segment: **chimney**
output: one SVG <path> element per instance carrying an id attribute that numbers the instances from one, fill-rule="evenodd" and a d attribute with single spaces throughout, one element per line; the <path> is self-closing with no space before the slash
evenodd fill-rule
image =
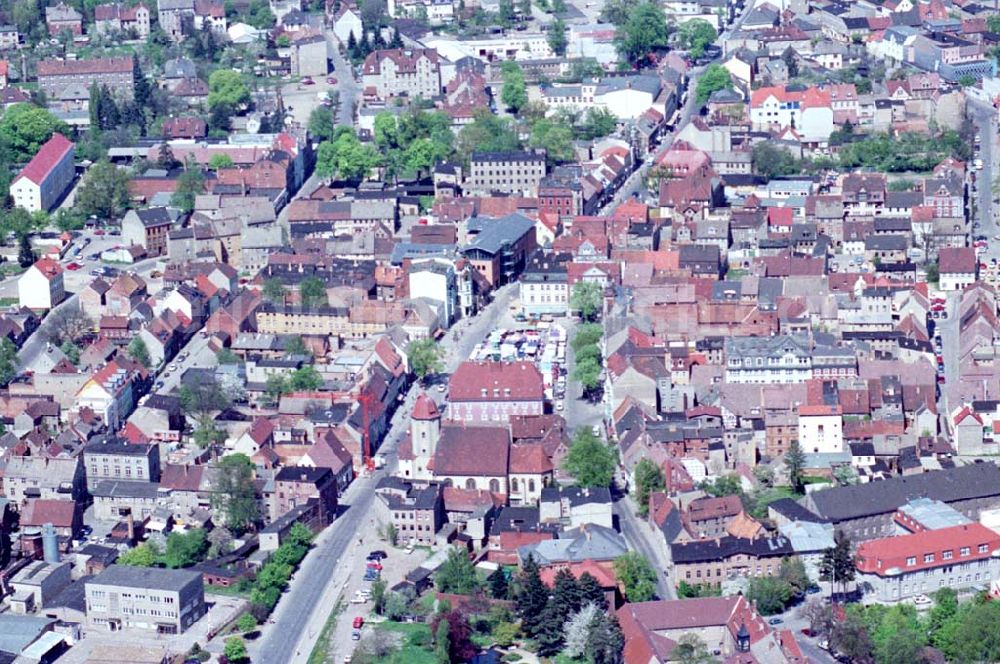
<path id="1" fill-rule="evenodd" d="M 129 510 L 126 520 L 128 536 L 130 543 L 135 543 L 135 537 L 134 518 L 132 514 L 131 510 Z"/>

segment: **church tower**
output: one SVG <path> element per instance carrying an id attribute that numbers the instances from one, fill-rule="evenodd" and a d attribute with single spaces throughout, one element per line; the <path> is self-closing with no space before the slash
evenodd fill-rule
<path id="1" fill-rule="evenodd" d="M 417 398 L 411 416 L 411 439 L 412 451 L 415 462 L 415 477 L 420 478 L 425 477 L 429 478 L 431 473 L 427 472 L 428 464 L 434 457 L 440 433 L 440 411 L 431 397 L 423 391 Z"/>

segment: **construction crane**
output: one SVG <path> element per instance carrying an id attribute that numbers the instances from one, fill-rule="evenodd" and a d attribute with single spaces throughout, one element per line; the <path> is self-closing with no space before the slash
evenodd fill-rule
<path id="1" fill-rule="evenodd" d="M 372 447 L 370 434 L 371 416 L 371 412 L 375 399 L 373 395 L 363 389 L 359 391 L 358 400 L 361 406 L 362 422 L 362 466 L 368 473 L 373 472 L 375 468 L 375 464 L 372 452 Z"/>

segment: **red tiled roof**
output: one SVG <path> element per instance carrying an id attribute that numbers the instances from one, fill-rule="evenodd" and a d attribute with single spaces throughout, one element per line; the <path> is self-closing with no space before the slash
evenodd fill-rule
<path id="1" fill-rule="evenodd" d="M 976 265 L 977 261 L 974 247 L 944 247 L 939 250 L 939 270 L 941 274 L 970 274 L 976 272 Z"/>
<path id="2" fill-rule="evenodd" d="M 62 274 L 63 270 L 62 266 L 55 260 L 49 257 L 44 257 L 36 261 L 33 267 L 40 271 L 43 276 L 48 280 L 51 280 Z"/>
<path id="3" fill-rule="evenodd" d="M 72 527 L 76 510 L 76 505 L 73 501 L 63 500 L 35 499 L 28 501 L 27 505 L 22 509 L 20 521 L 21 525 L 35 527 L 50 523 L 57 528 Z"/>
<path id="4" fill-rule="evenodd" d="M 417 420 L 432 420 L 440 417 L 440 413 L 435 402 L 426 392 L 421 392 L 417 398 L 410 418 Z"/>
<path id="5" fill-rule="evenodd" d="M 449 399 L 456 402 L 471 401 L 541 401 L 544 396 L 543 378 L 533 363 L 521 361 L 511 362 L 479 362 L 467 361 L 462 363 L 449 379 Z"/>
<path id="6" fill-rule="evenodd" d="M 820 404 L 818 405 L 803 405 L 799 407 L 799 416 L 823 416 L 842 415 L 842 410 L 840 405 L 831 406 Z"/>
<path id="7" fill-rule="evenodd" d="M 160 483 L 162 487 L 171 489 L 177 491 L 198 491 L 200 487 L 205 466 L 199 465 L 182 465 L 166 464 L 162 470 Z"/>
<path id="8" fill-rule="evenodd" d="M 37 63 L 36 70 L 38 77 L 57 75 L 88 75 L 106 73 L 119 73 L 132 72 L 134 67 L 133 58 L 129 56 L 117 58 L 103 58 L 87 60 L 43 60 Z"/>
<path id="9" fill-rule="evenodd" d="M 23 177 L 40 186 L 52 170 L 75 145 L 61 134 L 55 133 L 39 150 L 31 160 L 22 170 L 14 182 L 18 181 Z"/>
<path id="10" fill-rule="evenodd" d="M 510 460 L 510 473 L 515 474 L 540 474 L 549 473 L 554 470 L 553 464 L 544 447 L 539 444 L 521 444 L 512 446 Z"/>
<path id="11" fill-rule="evenodd" d="M 453 426 L 442 428 L 434 458 L 434 475 L 447 476 L 507 477 L 509 468 L 510 442 L 508 429 L 499 427 L 474 427 Z"/>
<path id="12" fill-rule="evenodd" d="M 857 567 L 859 571 L 885 577 L 902 573 L 909 573 L 968 561 L 990 559 L 1000 548 L 1000 535 L 978 523 L 963 525 L 874 540 L 860 544 L 857 551 Z M 963 548 L 969 549 L 966 554 L 962 555 Z"/>

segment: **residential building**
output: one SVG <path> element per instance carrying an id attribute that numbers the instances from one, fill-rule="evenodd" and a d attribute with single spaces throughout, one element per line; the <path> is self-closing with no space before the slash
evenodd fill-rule
<path id="1" fill-rule="evenodd" d="M 168 233 L 173 224 L 173 220 L 166 207 L 154 207 L 135 210 L 129 210 L 122 219 L 121 228 L 122 239 L 132 245 L 137 245 L 144 248 L 148 257 L 155 257 L 167 255 L 167 241 Z"/>
<path id="2" fill-rule="evenodd" d="M 467 361 L 460 364 L 449 380 L 449 407 L 446 412 L 447 419 L 471 424 L 478 423 L 485 425 L 500 422 L 508 422 L 512 415 L 539 415 L 543 414 L 544 388 L 542 375 L 533 363 L 525 361 L 505 362 L 479 362 Z"/>
<path id="3" fill-rule="evenodd" d="M 83 385 L 76 393 L 76 405 L 77 409 L 88 408 L 99 416 L 110 429 L 116 430 L 123 424 L 135 406 L 135 376 L 133 370 L 122 362 L 116 359 L 99 368 Z"/>
<path id="4" fill-rule="evenodd" d="M 807 453 L 831 454 L 843 452 L 845 448 L 844 443 L 842 409 L 840 405 L 833 406 L 821 405 L 801 405 L 798 410 L 798 437 L 800 449 Z"/>
<path id="5" fill-rule="evenodd" d="M 669 547 L 674 570 L 673 577 L 678 583 L 682 581 L 690 585 L 712 584 L 719 585 L 725 579 L 738 576 L 750 577 L 773 576 L 779 573 L 782 559 L 794 555 L 790 542 L 785 536 L 754 538 L 746 538 L 727 535 L 718 538 L 674 543 Z"/>
<path id="6" fill-rule="evenodd" d="M 613 512 L 610 491 L 606 488 L 585 488 L 565 486 L 549 486 L 542 489 L 539 504 L 539 520 L 544 523 L 559 523 L 570 529 L 580 528 L 590 524 L 595 524 L 609 529 L 613 528 Z"/>
<path id="7" fill-rule="evenodd" d="M 331 523 L 336 516 L 338 497 L 337 481 L 331 469 L 301 466 L 286 466 L 279 470 L 274 480 L 274 487 L 270 509 L 270 517 L 273 521 L 297 506 L 305 503 L 311 498 L 316 498 L 320 501 L 323 518 L 326 524 Z"/>
<path id="8" fill-rule="evenodd" d="M 726 367 L 725 379 L 727 383 L 742 383 L 775 384 L 804 382 L 812 377 L 811 347 L 806 337 L 787 335 L 778 335 L 770 337 L 726 337 L 724 344 Z"/>
<path id="9" fill-rule="evenodd" d="M 160 452 L 158 443 L 138 444 L 129 443 L 112 435 L 108 435 L 91 440 L 84 449 L 84 461 L 86 472 L 88 489 L 93 489 L 101 480 L 114 480 L 160 482 Z"/>
<path id="10" fill-rule="evenodd" d="M 440 309 L 439 319 L 442 328 L 448 328 L 458 316 L 459 308 L 457 279 L 453 261 L 439 258 L 412 261 L 408 274 L 410 299 L 425 299 Z"/>
<path id="11" fill-rule="evenodd" d="M 58 132 L 46 142 L 12 182 L 10 186 L 10 193 L 15 205 L 21 207 L 30 212 L 43 211 L 48 212 L 60 201 L 75 177 L 74 159 L 75 155 L 75 145 Z"/>
<path id="12" fill-rule="evenodd" d="M 939 286 L 942 291 L 961 291 L 976 281 L 978 276 L 978 261 L 975 249 L 971 247 L 963 247 L 957 248 L 943 247 L 938 250 L 939 266 Z"/>
<path id="13" fill-rule="evenodd" d="M 202 574 L 198 571 L 111 565 L 96 576 L 84 582 L 87 621 L 91 628 L 99 628 L 114 632 L 129 628 L 151 630 L 159 634 L 177 634 L 185 632 L 207 612 Z"/>
<path id="14" fill-rule="evenodd" d="M 78 453 L 63 453 L 55 455 L 44 453 L 37 455 L 13 455 L 8 459 L 3 484 L 5 494 L 12 502 L 19 503 L 34 498 L 53 500 L 75 501 L 83 498 L 86 493 L 86 482 L 82 456 Z"/>
<path id="15" fill-rule="evenodd" d="M 474 225 L 476 232 L 467 245 L 462 248 L 462 253 L 490 286 L 496 288 L 516 280 L 537 247 L 537 237 L 534 222 L 520 214 L 514 213 L 498 219 L 488 219 L 478 218 L 469 221 L 470 233 Z"/>
<path id="16" fill-rule="evenodd" d="M 36 262 L 18 278 L 18 293 L 20 306 L 35 310 L 49 310 L 61 303 L 65 297 L 64 276 L 64 271 L 61 265 L 54 259 L 47 257 L 43 257 Z"/>
<path id="17" fill-rule="evenodd" d="M 879 602 L 896 602 L 906 600 L 919 594 L 930 595 L 940 589 L 949 588 L 959 591 L 979 586 L 986 586 L 1000 575 L 1000 534 L 978 523 L 962 525 L 878 539 L 861 543 L 857 550 L 857 575 L 855 581 L 867 597 Z"/>
<path id="18" fill-rule="evenodd" d="M 876 482 L 810 492 L 801 503 L 818 516 L 833 524 L 837 530 L 849 536 L 852 541 L 861 542 L 894 534 L 896 526 L 894 516 L 897 510 L 917 495 L 944 502 L 973 520 L 978 520 L 980 511 L 1000 507 L 1000 467 L 990 461 L 911 475 L 893 477 Z"/>
<path id="19" fill-rule="evenodd" d="M 93 83 L 101 87 L 106 86 L 114 95 L 130 101 L 134 95 L 135 77 L 135 63 L 132 55 L 122 57 L 73 60 L 40 60 L 37 65 L 37 75 L 39 86 L 50 98 L 55 98 L 65 89 L 75 84 L 82 85 L 88 89 Z"/>
<path id="20" fill-rule="evenodd" d="M 464 184 L 465 192 L 477 195 L 486 196 L 496 193 L 505 194 L 517 194 L 527 196 L 538 196 L 540 183 L 546 172 L 545 153 L 519 151 L 517 152 L 474 152 L 470 158 L 469 176 Z"/>
<path id="21" fill-rule="evenodd" d="M 545 314 L 556 315 L 563 315 L 568 311 L 570 291 L 566 264 L 570 255 L 548 254 L 536 252 L 522 271 L 519 283 L 519 297 L 522 312 L 529 316 L 537 316 Z"/>
<path id="22" fill-rule="evenodd" d="M 293 33 L 291 39 L 291 72 L 293 76 L 308 77 L 315 76 L 319 77 L 326 76 L 329 70 L 328 57 L 328 46 L 324 34 L 318 30 L 310 28 L 304 28 Z"/>
<path id="23" fill-rule="evenodd" d="M 379 483 L 375 493 L 383 502 L 396 529 L 400 541 L 420 546 L 431 546 L 435 544 L 437 532 L 445 522 L 444 506 L 442 488 L 439 484 L 432 484 L 422 487 L 416 487 L 395 477 L 384 477 Z"/>
<path id="24" fill-rule="evenodd" d="M 122 32 L 127 33 L 134 32 L 139 39 L 145 39 L 150 35 L 151 15 L 149 7 L 142 3 L 132 6 L 127 6 L 117 3 L 97 5 L 94 9 L 95 32 L 101 35 L 109 35 Z"/>
<path id="25" fill-rule="evenodd" d="M 386 49 L 373 51 L 366 58 L 362 66 L 362 83 L 365 90 L 369 89 L 379 97 L 385 98 L 402 95 L 430 99 L 441 94 L 443 86 L 441 67 L 443 60 L 435 49 Z"/>
<path id="26" fill-rule="evenodd" d="M 83 34 L 81 13 L 74 8 L 65 4 L 64 2 L 59 2 L 59 4 L 45 8 L 45 18 L 48 31 L 50 36 L 57 36 L 66 31 L 73 35 L 81 35 Z"/>

